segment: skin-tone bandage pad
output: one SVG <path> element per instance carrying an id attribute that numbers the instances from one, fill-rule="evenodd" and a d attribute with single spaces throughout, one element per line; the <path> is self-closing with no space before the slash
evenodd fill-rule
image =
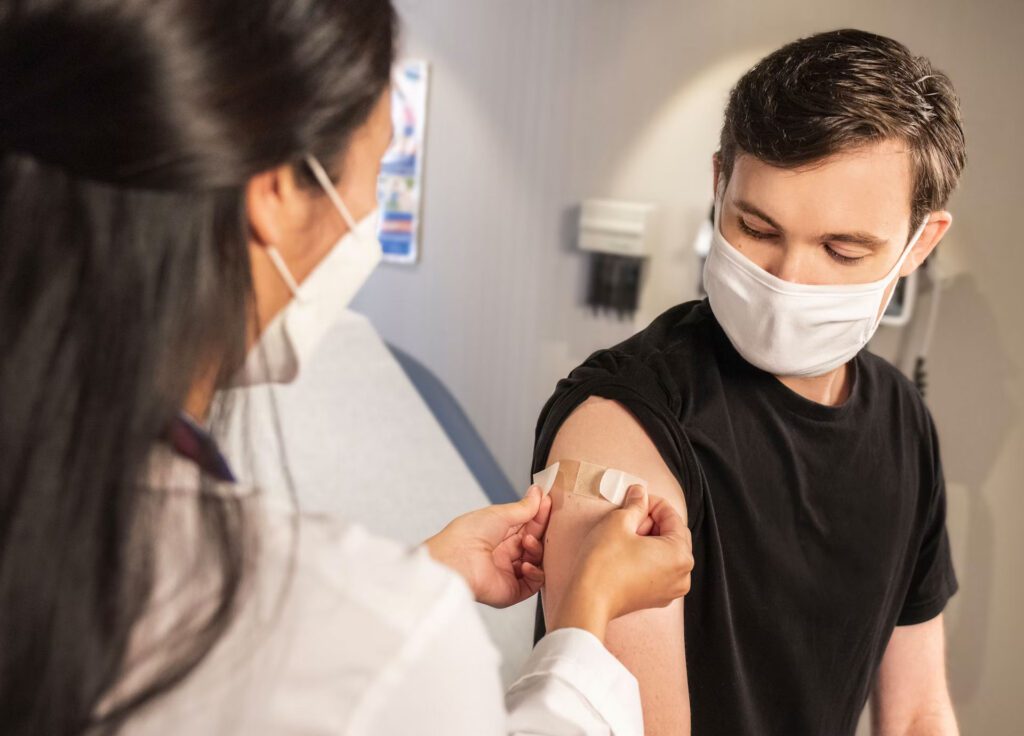
<path id="1" fill-rule="evenodd" d="M 629 487 L 636 485 L 647 487 L 646 481 L 620 470 L 576 460 L 562 460 L 533 475 L 533 482 L 541 488 L 546 496 L 554 489 L 558 489 L 565 493 L 570 493 L 608 501 L 618 506 L 622 505 Z"/>

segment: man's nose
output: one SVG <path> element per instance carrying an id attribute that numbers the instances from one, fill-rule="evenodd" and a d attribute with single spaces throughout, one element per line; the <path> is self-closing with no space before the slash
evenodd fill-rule
<path id="1" fill-rule="evenodd" d="M 788 247 L 779 250 L 774 256 L 771 262 L 764 269 L 779 279 L 792 283 L 809 283 L 809 266 L 807 254 L 801 249 Z"/>

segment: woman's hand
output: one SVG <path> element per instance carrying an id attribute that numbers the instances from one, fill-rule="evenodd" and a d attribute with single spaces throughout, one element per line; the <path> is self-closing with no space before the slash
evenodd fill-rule
<path id="1" fill-rule="evenodd" d="M 553 618 L 551 629 L 570 627 L 586 629 L 603 641 L 607 624 L 610 620 L 634 611 L 665 606 L 689 592 L 693 559 L 690 533 L 681 516 L 662 498 L 650 497 L 641 486 L 633 486 L 623 507 L 611 512 L 592 529 L 583 540 L 569 586 Z"/>
<path id="2" fill-rule="evenodd" d="M 487 507 L 456 518 L 439 533 L 424 543 L 434 558 L 462 575 L 478 601 L 499 608 L 516 604 L 534 595 L 544 583 L 544 575 L 541 565 L 543 554 L 542 538 L 550 515 L 551 498 L 543 495 L 539 487 L 532 486 L 520 502 Z"/>

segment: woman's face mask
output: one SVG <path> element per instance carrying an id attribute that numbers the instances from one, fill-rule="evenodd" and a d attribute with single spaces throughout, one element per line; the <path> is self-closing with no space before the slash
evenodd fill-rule
<path id="1" fill-rule="evenodd" d="M 377 234 L 378 210 L 374 210 L 361 220 L 356 222 L 322 166 L 313 156 L 307 156 L 306 161 L 320 185 L 347 225 L 349 230 L 332 248 L 301 285 L 297 283 L 278 251 L 269 246 L 267 252 L 274 266 L 292 293 L 292 300 L 267 326 L 247 356 L 245 364 L 234 381 L 235 386 L 247 386 L 267 383 L 289 383 L 296 378 L 303 364 L 307 363 L 327 332 L 336 322 L 383 257 Z"/>
<path id="2" fill-rule="evenodd" d="M 736 350 L 751 364 L 776 376 L 814 376 L 826 374 L 852 359 L 870 340 L 895 289 L 885 292 L 898 277 L 901 267 L 924 230 L 927 219 L 918 229 L 888 273 L 879 280 L 864 284 L 818 285 L 799 284 L 783 280 L 762 269 L 726 240 L 721 231 L 722 191 L 716 201 L 712 243 L 704 270 L 704 284 L 713 313 Z"/>

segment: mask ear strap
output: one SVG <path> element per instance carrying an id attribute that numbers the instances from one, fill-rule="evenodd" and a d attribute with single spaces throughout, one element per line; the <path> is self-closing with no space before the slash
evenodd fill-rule
<path id="1" fill-rule="evenodd" d="M 267 246 L 266 250 L 267 254 L 275 268 L 291 292 L 293 297 L 299 302 L 303 302 L 298 285 L 277 249 L 272 246 Z"/>
<path id="2" fill-rule="evenodd" d="M 920 225 L 910 241 L 906 249 L 908 254 L 916 245 L 930 221 L 930 218 L 926 216 L 925 220 Z"/>
<path id="3" fill-rule="evenodd" d="M 894 272 L 898 275 L 899 271 L 907 259 L 929 223 L 929 218 L 926 218 L 917 229 L 913 236 L 908 242 L 896 263 L 886 278 L 891 278 Z"/>
<path id="4" fill-rule="evenodd" d="M 897 280 L 898 279 L 900 270 L 925 229 L 929 223 L 930 219 L 926 217 L 913 236 L 890 273 L 895 272 Z M 878 318 L 875 323 L 875 329 L 877 329 L 888 308 L 888 307 L 895 295 L 897 286 L 894 285 L 885 301 Z"/>
<path id="5" fill-rule="evenodd" d="M 310 154 L 306 154 L 305 160 L 318 182 L 324 190 L 327 195 L 338 210 L 349 229 L 353 231 L 357 228 L 355 220 L 331 181 L 324 168 L 316 158 Z"/>

